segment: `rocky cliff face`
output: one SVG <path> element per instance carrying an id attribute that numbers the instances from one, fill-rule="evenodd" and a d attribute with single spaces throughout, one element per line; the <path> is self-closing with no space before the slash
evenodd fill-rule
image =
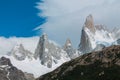
<path id="1" fill-rule="evenodd" d="M 88 15 L 90 16 L 87 16 L 86 21 L 82 29 L 81 36 L 81 40 L 79 45 L 79 49 L 77 49 L 83 53 L 91 52 L 93 49 L 94 47 L 95 49 L 94 45 L 95 47 L 95 38 L 94 40 L 95 29 L 92 15 Z"/>
<path id="2" fill-rule="evenodd" d="M 83 29 L 82 29 L 81 42 L 80 40 L 79 49 L 77 49 L 83 53 L 91 52 L 93 50 L 92 45 L 90 38 L 87 34 L 85 30 Z M 92 37 L 92 36 L 91 35 L 91 37 Z"/>
<path id="3" fill-rule="evenodd" d="M 49 74 L 44 75 L 37 79 L 35 80 L 119 80 L 120 78 L 119 73 L 120 75 L 120 46 L 113 46 L 105 48 L 101 51 L 93 52 L 86 54 L 83 55 L 77 58 L 65 63 L 61 66 L 52 72 L 48 73 Z"/>
<path id="4" fill-rule="evenodd" d="M 97 47 L 98 49 L 97 45 L 101 44 L 107 47 L 108 46 L 112 45 L 112 44 L 115 40 L 112 34 L 114 34 L 110 32 L 105 26 L 101 25 L 94 25 L 94 21 L 92 15 L 88 15 L 90 16 L 87 16 L 85 23 L 82 29 L 81 36 L 80 44 L 79 45 L 78 50 L 82 52 L 82 53 L 86 53 L 91 52 Z"/>
<path id="5" fill-rule="evenodd" d="M 84 28 L 88 28 L 90 31 L 91 32 L 94 34 L 95 32 L 94 21 L 92 15 L 90 14 L 91 15 L 87 16 L 84 26 Z"/>
<path id="6" fill-rule="evenodd" d="M 60 60 L 63 60 L 64 63 L 65 61 L 69 60 L 69 58 L 66 52 L 62 49 L 53 43 L 48 40 L 48 38 L 47 34 L 43 34 L 40 38 L 38 45 L 36 49 L 34 57 L 36 58 L 34 59 L 38 59 L 39 58 L 41 62 L 42 65 L 46 65 L 47 67 L 51 68 L 53 64 L 57 64 Z"/>
<path id="7" fill-rule="evenodd" d="M 4 57 L 0 58 L 0 80 L 27 80 L 24 74 L 21 70 L 19 70 L 11 64 L 10 60 Z"/>

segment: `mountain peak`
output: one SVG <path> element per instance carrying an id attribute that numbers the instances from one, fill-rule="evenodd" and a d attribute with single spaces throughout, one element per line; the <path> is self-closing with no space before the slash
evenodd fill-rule
<path id="1" fill-rule="evenodd" d="M 59 60 L 60 61 L 63 57 L 64 59 L 63 60 L 67 59 L 67 53 L 60 48 L 60 47 L 49 41 L 48 36 L 47 38 L 47 34 L 43 34 L 40 38 L 38 45 L 35 51 L 34 57 L 36 58 L 34 59 L 40 59 L 42 65 L 47 66 L 49 68 L 50 68 L 54 65 L 52 64 L 57 64 Z"/>
<path id="2" fill-rule="evenodd" d="M 16 50 L 20 49 L 24 49 L 23 44 L 18 44 L 16 45 L 15 45 L 13 49 Z"/>
<path id="3" fill-rule="evenodd" d="M 44 32 L 41 38 L 45 39 L 43 40 L 48 40 L 48 35 L 45 33 Z"/>
<path id="4" fill-rule="evenodd" d="M 70 39 L 68 38 L 66 41 L 65 45 L 64 46 L 64 51 L 66 51 L 68 55 L 71 59 L 73 59 L 79 56 L 79 54 L 74 48 L 73 50 L 72 44 Z"/>
<path id="5" fill-rule="evenodd" d="M 65 47 L 70 46 L 72 46 L 71 40 L 69 38 L 66 40 Z"/>
<path id="6" fill-rule="evenodd" d="M 22 44 L 17 44 L 9 53 L 9 55 L 11 55 L 16 59 L 20 61 L 25 60 L 26 57 L 29 57 L 27 58 L 32 59 L 32 53 L 30 51 L 26 50 Z"/>
<path id="7" fill-rule="evenodd" d="M 92 15 L 90 14 L 91 15 L 87 16 L 84 26 L 84 28 L 88 28 L 92 33 L 95 33 L 94 21 Z"/>

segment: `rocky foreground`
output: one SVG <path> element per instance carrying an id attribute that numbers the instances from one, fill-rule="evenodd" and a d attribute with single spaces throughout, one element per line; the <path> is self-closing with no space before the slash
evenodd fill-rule
<path id="1" fill-rule="evenodd" d="M 120 71 L 120 46 L 112 46 L 110 47 L 105 48 L 101 51 L 93 52 L 86 54 L 83 55 L 77 58 L 65 63 L 58 68 L 52 72 L 49 73 L 42 76 L 35 80 L 120 80 L 120 75 L 119 77 Z"/>
<path id="2" fill-rule="evenodd" d="M 2 57 L 0 59 L 0 80 L 34 80 L 34 78 L 32 74 L 22 72 L 22 71 L 13 66 L 8 58 Z"/>

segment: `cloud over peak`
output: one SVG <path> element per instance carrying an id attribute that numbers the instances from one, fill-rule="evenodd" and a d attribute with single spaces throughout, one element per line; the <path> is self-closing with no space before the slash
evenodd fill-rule
<path id="1" fill-rule="evenodd" d="M 50 39 L 54 40 L 60 44 L 64 44 L 65 40 L 69 37 L 72 41 L 75 47 L 77 47 L 80 39 L 81 27 L 83 26 L 85 19 L 87 15 L 92 14 L 95 20 L 95 24 L 103 24 L 108 26 L 109 27 L 119 27 L 120 25 L 119 20 L 120 22 L 120 13 L 119 9 L 120 5 L 120 0 L 86 0 L 42 0 L 42 2 L 38 3 L 37 7 L 41 12 L 40 11 L 39 16 L 46 17 L 48 17 L 47 18 L 46 22 L 42 25 L 41 25 L 36 29 L 43 28 L 43 32 L 47 33 L 49 35 Z"/>

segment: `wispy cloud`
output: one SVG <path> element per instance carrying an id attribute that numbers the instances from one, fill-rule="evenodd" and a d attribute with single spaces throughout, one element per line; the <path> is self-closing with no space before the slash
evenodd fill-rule
<path id="1" fill-rule="evenodd" d="M 54 40 L 61 44 L 63 44 L 68 37 L 71 38 L 72 41 L 75 47 L 76 46 L 77 48 L 80 39 L 81 27 L 83 26 L 85 19 L 87 15 L 92 14 L 94 17 L 96 25 L 97 24 L 103 24 L 109 27 L 120 27 L 120 9 L 119 11 L 120 5 L 120 0 L 42 0 L 42 2 L 38 3 L 38 4 L 37 8 L 40 9 L 41 13 L 40 11 L 39 16 L 46 17 L 47 17 L 46 23 L 43 24 L 36 28 L 36 29 L 43 28 L 43 32 L 47 33 L 48 34 L 50 39 Z"/>
<path id="2" fill-rule="evenodd" d="M 6 38 L 4 37 L 0 37 L 0 54 L 7 54 L 10 50 L 11 52 L 11 50 L 15 45 L 23 43 L 22 44 L 24 45 L 25 49 L 26 49 L 34 53 L 35 48 L 37 47 L 37 42 L 38 44 L 39 37 L 31 37 L 27 38 L 19 37 L 21 38 L 15 37 Z"/>

